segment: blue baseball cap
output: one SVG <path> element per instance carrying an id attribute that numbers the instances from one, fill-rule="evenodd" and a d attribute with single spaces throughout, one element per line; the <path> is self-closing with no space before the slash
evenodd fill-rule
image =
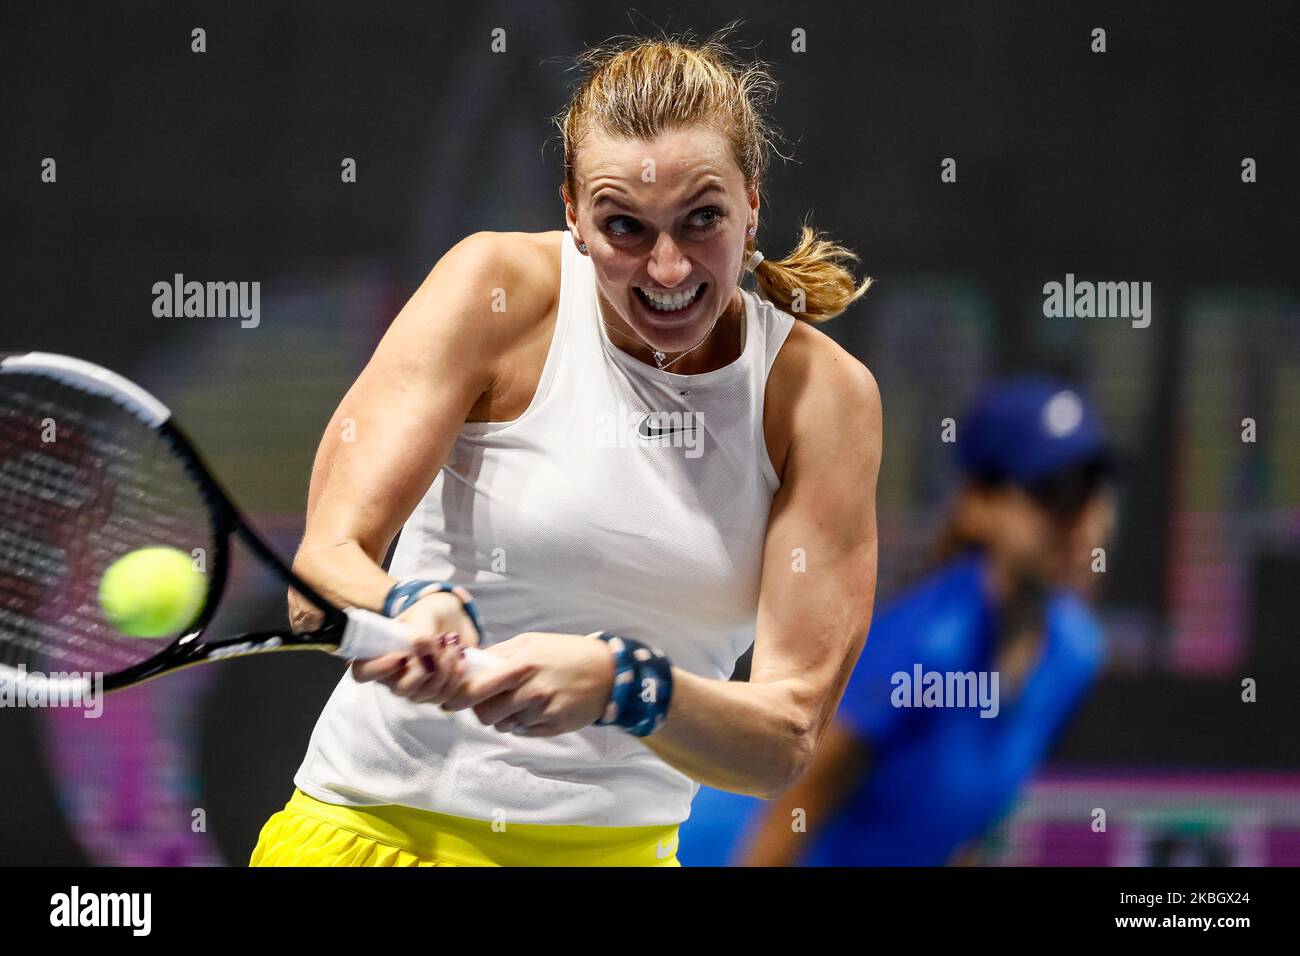
<path id="1" fill-rule="evenodd" d="M 1027 376 L 996 383 L 983 389 L 956 428 L 956 452 L 961 471 L 976 480 L 1029 486 L 1076 468 L 1091 466 L 1110 472 L 1115 463 L 1115 455 L 1095 411 L 1075 387 L 1046 377 Z"/>

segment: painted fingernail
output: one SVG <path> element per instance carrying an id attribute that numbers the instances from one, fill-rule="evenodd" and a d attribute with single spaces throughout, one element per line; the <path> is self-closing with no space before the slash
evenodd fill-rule
<path id="1" fill-rule="evenodd" d="M 437 673 L 437 664 L 435 658 L 430 654 L 421 655 L 421 661 L 425 669 L 431 673 Z"/>
<path id="2" fill-rule="evenodd" d="M 460 639 L 458 633 L 453 632 L 448 634 L 448 642 L 452 644 L 458 644 Z"/>

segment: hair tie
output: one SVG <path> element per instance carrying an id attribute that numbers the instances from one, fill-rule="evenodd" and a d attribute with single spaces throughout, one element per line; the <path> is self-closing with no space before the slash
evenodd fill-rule
<path id="1" fill-rule="evenodd" d="M 756 249 L 749 258 L 745 266 L 745 271 L 750 272 L 754 272 L 760 262 L 764 260 L 764 255 Z"/>

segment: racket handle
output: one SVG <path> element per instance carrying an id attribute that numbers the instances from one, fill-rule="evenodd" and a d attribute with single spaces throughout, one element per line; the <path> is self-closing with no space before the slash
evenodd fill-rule
<path id="1" fill-rule="evenodd" d="M 366 609 L 348 608 L 344 612 L 349 620 L 336 654 L 347 659 L 365 659 L 397 651 L 407 651 L 412 640 L 406 625 Z M 474 676 L 502 665 L 501 659 L 478 648 L 468 647 L 464 655 L 468 676 Z"/>

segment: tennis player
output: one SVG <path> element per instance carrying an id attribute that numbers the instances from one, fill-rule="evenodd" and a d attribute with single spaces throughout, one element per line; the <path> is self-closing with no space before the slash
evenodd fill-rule
<path id="1" fill-rule="evenodd" d="M 844 696 L 843 703 L 807 774 L 762 812 L 738 861 L 748 865 L 938 865 L 983 863 L 981 841 L 1006 812 L 1092 686 L 1103 657 L 1102 631 L 1087 601 L 1100 575 L 1093 573 L 1094 549 L 1104 545 L 1113 525 L 1112 452 L 1094 410 L 1067 384 L 1036 376 L 1001 382 L 985 390 L 957 425 L 957 454 L 965 480 L 938 546 L 934 569 L 881 610 Z M 998 674 L 995 694 L 930 698 L 918 707 L 915 674 L 951 675 Z"/>
<path id="2" fill-rule="evenodd" d="M 306 533 L 294 566 L 337 601 L 394 615 L 417 635 L 410 652 L 354 662 L 321 713 L 289 803 L 263 827 L 253 865 L 676 865 L 677 830 L 700 783 L 767 797 L 780 793 L 802 774 L 836 706 L 871 620 L 876 561 L 874 496 L 881 442 L 880 399 L 871 373 L 815 327 L 866 293 L 844 264 L 857 256 L 808 229 L 788 258 L 766 259 L 756 250 L 761 184 L 773 135 L 762 110 L 775 85 L 763 66 L 739 64 L 721 33 L 708 38 L 625 39 L 582 55 L 586 73 L 562 117 L 566 231 L 471 235 L 447 253 L 399 315 L 332 419 L 312 470 Z M 469 676 L 460 648 L 484 645 L 502 666 Z M 749 683 L 727 681 L 751 642 L 755 647 Z M 291 595 L 294 623 L 308 627 L 312 611 Z M 762 297 L 738 286 L 746 270 L 754 275 Z M 400 529 L 389 574 L 379 564 Z"/>

